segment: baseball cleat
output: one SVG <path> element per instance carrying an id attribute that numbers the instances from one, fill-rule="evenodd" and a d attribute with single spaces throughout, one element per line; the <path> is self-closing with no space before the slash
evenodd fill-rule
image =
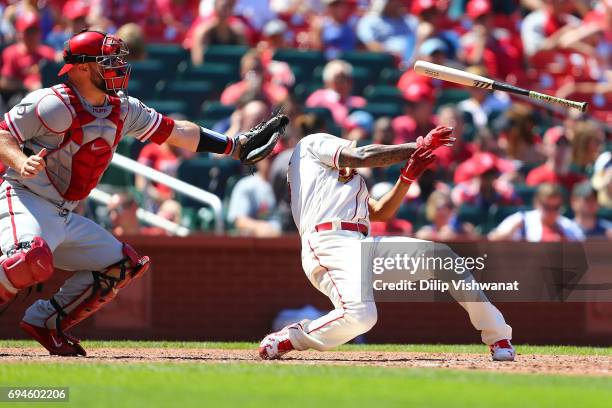
<path id="1" fill-rule="evenodd" d="M 61 336 L 57 334 L 56 330 L 53 330 L 41 327 L 34 326 L 22 320 L 19 325 L 21 329 L 47 349 L 51 355 L 66 356 L 86 356 L 86 352 L 80 344 L 80 340 L 70 335 L 65 333 Z"/>
<path id="2" fill-rule="evenodd" d="M 493 361 L 515 361 L 516 352 L 510 341 L 511 340 L 504 339 L 496 342 L 490 346 L 490 350 Z"/>
<path id="3" fill-rule="evenodd" d="M 266 360 L 278 359 L 283 355 L 295 349 L 294 348 L 289 338 L 289 334 L 287 328 L 283 328 L 282 330 L 267 335 L 261 342 L 259 348 L 259 355 L 261 359 Z"/>

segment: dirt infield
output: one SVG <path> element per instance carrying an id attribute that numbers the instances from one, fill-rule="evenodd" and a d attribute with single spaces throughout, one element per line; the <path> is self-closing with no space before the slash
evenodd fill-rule
<path id="1" fill-rule="evenodd" d="M 503 372 L 583 375 L 612 376 L 612 356 L 554 355 L 519 355 L 516 362 L 510 363 L 492 362 L 487 354 L 392 352 L 366 352 L 354 351 L 332 352 L 292 352 L 280 361 L 260 361 L 255 350 L 244 350 L 153 348 L 95 348 L 90 350 L 87 357 L 59 357 L 47 355 L 43 350 L 36 348 L 0 348 L 0 363 L 68 362 L 105 363 L 142 363 L 161 362 L 184 363 L 242 363 L 267 364 L 341 365 L 349 365 L 391 367 L 431 368 L 472 370 Z"/>

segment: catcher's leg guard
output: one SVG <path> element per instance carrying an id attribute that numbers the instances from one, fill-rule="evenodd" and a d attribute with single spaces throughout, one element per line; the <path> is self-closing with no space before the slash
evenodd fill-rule
<path id="1" fill-rule="evenodd" d="M 140 257 L 132 247 L 124 243 L 123 250 L 124 258 L 118 262 L 101 271 L 93 271 L 93 283 L 88 291 L 89 295 L 84 300 L 79 303 L 70 304 L 63 307 L 53 298 L 50 301 L 57 312 L 56 323 L 56 330 L 61 334 L 65 330 L 85 319 L 116 297 L 119 290 L 127 285 L 131 280 L 140 276 L 146 272 L 150 266 L 150 260 L 147 256 Z"/>
<path id="2" fill-rule="evenodd" d="M 16 293 L 20 290 L 48 280 L 52 275 L 54 270 L 53 265 L 53 256 L 51 250 L 45 241 L 40 237 L 34 237 L 33 241 L 20 243 L 8 252 L 7 256 L 0 259 L 0 304 L 6 303 L 16 295 Z"/>

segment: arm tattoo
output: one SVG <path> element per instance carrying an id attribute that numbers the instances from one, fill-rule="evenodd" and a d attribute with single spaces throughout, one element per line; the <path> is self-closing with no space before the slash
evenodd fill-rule
<path id="1" fill-rule="evenodd" d="M 402 162 L 408 159 L 416 149 L 416 143 L 406 143 L 398 145 L 382 145 L 374 144 L 361 147 L 356 149 L 352 148 L 346 148 L 342 149 L 339 159 L 339 165 L 341 168 L 346 167 L 354 168 L 367 167 L 383 167 Z"/>

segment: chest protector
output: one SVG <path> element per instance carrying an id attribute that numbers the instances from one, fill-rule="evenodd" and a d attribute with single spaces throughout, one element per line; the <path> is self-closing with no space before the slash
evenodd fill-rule
<path id="1" fill-rule="evenodd" d="M 46 161 L 46 172 L 49 179 L 61 196 L 68 201 L 76 201 L 86 198 L 98 183 L 109 164 L 120 140 L 124 122 L 124 118 L 121 98 L 109 96 L 110 103 L 112 109 L 109 115 L 104 118 L 98 118 L 85 109 L 79 98 L 70 87 L 64 84 L 60 84 L 51 88 L 64 102 L 72 113 L 72 124 L 66 132 L 59 147 L 47 154 Z"/>

